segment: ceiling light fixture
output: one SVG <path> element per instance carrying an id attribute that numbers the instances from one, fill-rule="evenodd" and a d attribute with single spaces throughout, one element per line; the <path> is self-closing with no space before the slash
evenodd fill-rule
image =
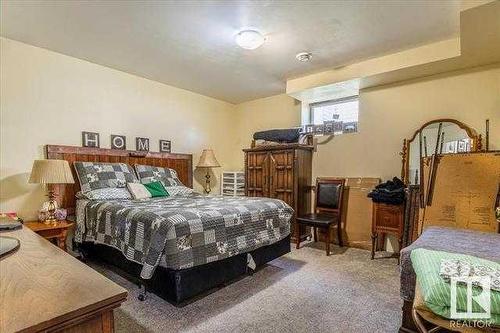
<path id="1" fill-rule="evenodd" d="M 249 30 L 243 30 L 238 33 L 235 37 L 235 40 L 238 45 L 242 48 L 246 49 L 251 50 L 255 49 L 259 47 L 264 43 L 266 39 L 265 38 L 261 33 L 257 31 L 252 29 L 247 29 Z"/>
<path id="2" fill-rule="evenodd" d="M 301 52 L 296 55 L 296 59 L 302 62 L 306 62 L 310 61 L 312 57 L 312 53 L 308 52 Z"/>

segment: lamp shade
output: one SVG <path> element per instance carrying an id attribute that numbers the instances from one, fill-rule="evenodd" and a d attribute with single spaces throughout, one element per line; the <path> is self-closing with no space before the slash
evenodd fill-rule
<path id="1" fill-rule="evenodd" d="M 214 153 L 213 150 L 209 149 L 204 149 L 200 157 L 200 159 L 197 165 L 197 167 L 220 167 L 220 165 L 216 158 Z"/>
<path id="2" fill-rule="evenodd" d="M 32 171 L 29 179 L 29 183 L 52 184 L 74 183 L 74 179 L 69 165 L 67 161 L 63 160 L 48 159 L 46 160 L 35 160 L 33 164 Z"/>

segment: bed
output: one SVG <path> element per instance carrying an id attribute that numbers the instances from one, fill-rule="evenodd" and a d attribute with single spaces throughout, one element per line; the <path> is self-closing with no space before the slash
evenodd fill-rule
<path id="1" fill-rule="evenodd" d="M 494 262 L 500 263 L 500 234 L 490 233 L 461 229 L 433 226 L 426 229 L 415 242 L 401 251 L 401 284 L 400 295 L 404 302 L 402 312 L 402 325 L 399 332 L 416 332 L 417 330 L 413 322 L 411 312 L 415 295 L 416 281 L 416 276 L 411 259 L 411 254 L 414 249 L 423 249 L 468 255 L 488 260 Z"/>
<path id="2" fill-rule="evenodd" d="M 290 251 L 290 222 L 294 211 L 285 203 L 277 199 L 237 197 L 208 197 L 187 191 L 168 197 L 141 199 L 119 198 L 91 200 L 87 198 L 74 199 L 81 187 L 90 188 L 88 183 L 80 179 L 81 183 L 61 186 L 56 189 L 60 194 L 60 200 L 76 217 L 75 243 L 85 256 L 101 260 L 119 268 L 129 276 L 140 281 L 144 287 L 176 305 L 181 305 L 195 297 L 232 280 Z M 183 184 L 192 187 L 192 155 L 186 154 L 148 153 L 140 156 L 135 152 L 96 148 L 88 148 L 61 146 L 47 146 L 47 157 L 67 160 L 78 167 L 83 164 L 112 165 L 127 177 L 127 168 L 140 165 L 151 166 L 158 169 L 169 168 Z M 97 184 L 99 180 L 88 177 L 92 181 Z"/>

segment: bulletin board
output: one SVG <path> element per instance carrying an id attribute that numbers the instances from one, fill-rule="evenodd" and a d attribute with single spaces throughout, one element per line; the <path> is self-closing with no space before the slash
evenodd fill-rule
<path id="1" fill-rule="evenodd" d="M 499 227 L 495 217 L 495 205 L 500 183 L 500 151 L 491 152 L 448 154 L 437 156 L 437 164 L 431 205 L 424 207 L 422 224 L 424 229 L 429 226 L 444 226 L 490 232 L 497 232 Z M 428 177 L 430 170 L 430 157 L 424 161 L 423 177 L 424 183 L 423 190 L 427 190 Z M 424 203 L 428 197 L 426 192 Z"/>

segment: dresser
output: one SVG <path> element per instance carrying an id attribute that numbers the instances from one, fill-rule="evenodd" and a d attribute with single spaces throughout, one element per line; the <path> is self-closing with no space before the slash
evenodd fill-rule
<path id="1" fill-rule="evenodd" d="M 245 154 L 245 168 L 246 196 L 275 198 L 282 200 L 291 206 L 297 214 L 311 213 L 311 201 L 312 161 L 313 147 L 308 145 L 292 144 L 283 144 L 281 145 L 267 145 L 243 150 Z M 293 229 L 296 228 L 295 215 L 292 221 L 292 240 L 295 241 Z M 305 239 L 309 235 L 304 228 L 301 232 L 301 239 Z"/>
<path id="2" fill-rule="evenodd" d="M 78 260 L 25 226 L 19 230 L 2 232 L 0 236 L 16 237 L 20 242 L 20 246 L 17 251 L 0 259 L 0 332 L 73 332 L 113 333 L 114 329 L 114 317 L 113 310 L 126 300 L 127 294 L 126 290 Z"/>

